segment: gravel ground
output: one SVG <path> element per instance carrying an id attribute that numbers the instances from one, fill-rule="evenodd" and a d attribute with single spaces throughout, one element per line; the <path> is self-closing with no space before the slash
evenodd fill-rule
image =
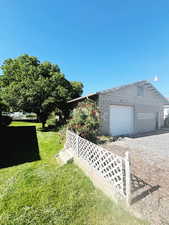
<path id="1" fill-rule="evenodd" d="M 146 133 L 145 135 L 147 136 L 132 138 L 124 138 L 122 141 L 116 142 L 117 145 L 127 147 L 133 150 L 132 153 L 134 153 L 134 151 L 138 151 L 136 152 L 139 153 L 144 156 L 149 163 L 153 165 L 156 164 L 166 161 L 166 165 L 165 166 L 169 167 L 169 130 L 161 130 L 157 132 Z"/>
<path id="2" fill-rule="evenodd" d="M 151 133 L 147 133 L 145 137 L 129 138 L 125 138 L 120 141 L 109 143 L 104 144 L 102 146 L 115 153 L 123 156 L 126 151 L 130 152 L 131 159 L 132 181 L 132 203 L 131 208 L 140 215 L 149 220 L 152 225 L 169 225 L 169 131 L 160 130 L 160 131 Z"/>

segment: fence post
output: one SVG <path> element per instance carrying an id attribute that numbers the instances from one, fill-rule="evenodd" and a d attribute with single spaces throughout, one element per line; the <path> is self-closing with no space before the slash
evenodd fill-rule
<path id="1" fill-rule="evenodd" d="M 130 163 L 130 159 L 129 152 L 126 152 L 125 155 L 125 166 L 126 182 L 126 199 L 127 205 L 130 205 L 131 203 L 131 178 Z"/>

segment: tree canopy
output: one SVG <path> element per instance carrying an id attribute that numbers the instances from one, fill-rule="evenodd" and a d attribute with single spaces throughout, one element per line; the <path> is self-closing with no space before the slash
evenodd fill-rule
<path id="1" fill-rule="evenodd" d="M 0 100 L 0 116 L 1 118 L 2 111 L 7 111 L 7 105 L 4 104 L 4 101 L 3 103 L 1 98 Z"/>
<path id="2" fill-rule="evenodd" d="M 40 62 L 37 57 L 31 56 L 26 54 L 12 59 L 12 58 L 5 60 L 1 68 L 3 72 L 2 76 L 0 76 L 0 93 L 4 103 L 8 105 L 12 111 L 19 111 L 32 112 L 36 113 L 39 120 L 44 125 L 49 114 L 54 110 L 60 115 L 64 118 L 68 112 L 67 101 L 73 98 L 79 97 L 82 93 L 83 87 L 82 83 L 73 81 L 73 82 L 68 81 L 63 74 L 58 66 L 49 62 Z"/>

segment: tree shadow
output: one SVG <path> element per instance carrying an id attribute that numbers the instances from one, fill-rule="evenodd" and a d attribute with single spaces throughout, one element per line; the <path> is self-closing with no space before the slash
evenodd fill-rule
<path id="1" fill-rule="evenodd" d="M 133 174 L 131 176 L 131 190 L 132 194 L 136 193 L 135 197 L 132 198 L 132 200 L 131 204 L 133 204 L 140 200 L 141 200 L 147 196 L 155 191 L 156 191 L 161 187 L 158 185 L 152 186 Z"/>
<path id="2" fill-rule="evenodd" d="M 27 162 L 31 162 L 33 161 L 40 160 L 39 150 L 37 137 L 36 132 L 36 127 L 34 126 L 20 126 L 18 127 L 10 127 L 0 128 L 0 168 L 4 168 L 20 164 Z"/>

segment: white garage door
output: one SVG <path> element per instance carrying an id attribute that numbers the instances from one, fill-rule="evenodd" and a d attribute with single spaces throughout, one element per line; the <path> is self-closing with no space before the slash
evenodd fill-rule
<path id="1" fill-rule="evenodd" d="M 113 136 L 120 135 L 129 134 L 133 133 L 133 107 L 129 106 L 123 106 L 114 105 L 110 106 L 110 134 Z"/>

